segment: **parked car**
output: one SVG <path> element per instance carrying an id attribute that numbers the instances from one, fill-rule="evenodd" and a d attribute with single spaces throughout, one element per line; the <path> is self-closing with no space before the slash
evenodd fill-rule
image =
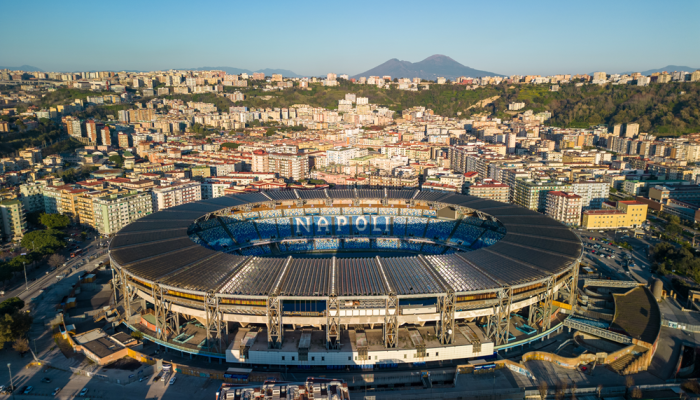
<path id="1" fill-rule="evenodd" d="M 52 396 L 56 396 L 60 391 L 60 388 L 58 387 L 52 392 Z"/>
<path id="2" fill-rule="evenodd" d="M 86 388 L 84 388 L 80 391 L 79 396 L 84 397 L 87 393 L 88 392 L 88 388 L 84 387 Z"/>
<path id="3" fill-rule="evenodd" d="M 169 383 L 170 385 L 174 385 L 175 381 L 176 381 L 176 377 L 172 377 L 174 378 L 171 378 Z"/>
<path id="4" fill-rule="evenodd" d="M 33 390 L 33 386 L 28 386 L 23 392 L 23 394 L 28 394 Z"/>
<path id="5" fill-rule="evenodd" d="M 47 377 L 45 377 L 40 381 L 43 383 L 50 383 L 51 381 L 51 379 Z"/>

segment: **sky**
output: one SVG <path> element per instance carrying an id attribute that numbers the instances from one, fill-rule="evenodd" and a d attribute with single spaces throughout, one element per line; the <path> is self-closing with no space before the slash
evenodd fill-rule
<path id="1" fill-rule="evenodd" d="M 287 69 L 304 76 L 320 76 L 330 72 L 354 75 L 370 69 L 392 58 L 416 62 L 435 54 L 444 54 L 469 67 L 506 75 L 642 71 L 672 65 L 700 68 L 700 1 L 559 1 L 362 1 L 343 2 L 321 1 L 184 1 L 176 0 L 118 1 L 28 1 L 0 0 L 0 8 L 4 16 L 0 25 L 0 66 L 32 65 L 46 71 L 137 70 L 159 70 L 225 66 L 255 70 L 267 68 Z"/>

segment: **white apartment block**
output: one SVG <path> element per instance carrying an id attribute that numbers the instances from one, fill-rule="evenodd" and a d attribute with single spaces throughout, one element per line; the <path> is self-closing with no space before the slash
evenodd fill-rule
<path id="1" fill-rule="evenodd" d="M 125 226 L 138 219 L 151 214 L 153 210 L 151 196 L 149 192 L 141 192 L 133 191 L 128 193 L 112 194 L 102 197 L 93 200 L 93 207 L 95 226 L 100 234 L 108 235 L 115 233 Z"/>
<path id="2" fill-rule="evenodd" d="M 225 192 L 224 192 L 227 188 L 231 187 L 231 182 L 207 181 L 201 184 L 202 199 L 208 199 L 220 197 L 224 196 Z"/>
<path id="3" fill-rule="evenodd" d="M 607 182 L 591 182 L 588 181 L 584 182 L 576 182 L 571 184 L 571 192 L 581 197 L 583 210 L 601 209 L 603 202 L 608 199 L 610 186 Z"/>
<path id="4" fill-rule="evenodd" d="M 349 161 L 357 157 L 357 149 L 352 147 L 340 147 L 332 149 L 326 151 L 328 162 L 330 164 L 348 165 Z"/>
<path id="5" fill-rule="evenodd" d="M 575 194 L 561 191 L 550 191 L 547 195 L 546 214 L 554 219 L 559 221 L 568 226 L 579 226 L 582 213 L 582 197 Z"/>
<path id="6" fill-rule="evenodd" d="M 202 196 L 201 183 L 197 182 L 181 182 L 170 186 L 154 188 L 151 194 L 154 212 L 184 204 L 201 200 Z"/>

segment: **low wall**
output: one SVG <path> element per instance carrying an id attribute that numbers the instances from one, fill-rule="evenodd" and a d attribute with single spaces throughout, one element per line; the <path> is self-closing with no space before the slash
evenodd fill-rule
<path id="1" fill-rule="evenodd" d="M 590 363 L 597 360 L 597 355 L 587 353 L 574 358 L 563 357 L 552 353 L 546 352 L 535 351 L 526 353 L 522 357 L 521 362 L 524 363 L 528 361 L 547 361 L 555 364 L 567 369 L 575 369 L 580 365 Z"/>

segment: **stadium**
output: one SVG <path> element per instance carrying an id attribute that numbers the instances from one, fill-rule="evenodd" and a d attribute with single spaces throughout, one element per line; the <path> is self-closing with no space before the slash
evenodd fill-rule
<path id="1" fill-rule="evenodd" d="M 110 254 L 115 294 L 130 329 L 141 331 L 145 337 L 170 349 L 229 362 L 262 365 L 317 365 L 360 368 L 490 356 L 496 351 L 530 343 L 557 329 L 575 299 L 582 245 L 578 237 L 567 227 L 549 217 L 514 205 L 458 194 L 412 190 L 374 189 L 288 190 L 235 194 L 177 206 L 144 217 L 124 227 L 111 241 Z"/>

